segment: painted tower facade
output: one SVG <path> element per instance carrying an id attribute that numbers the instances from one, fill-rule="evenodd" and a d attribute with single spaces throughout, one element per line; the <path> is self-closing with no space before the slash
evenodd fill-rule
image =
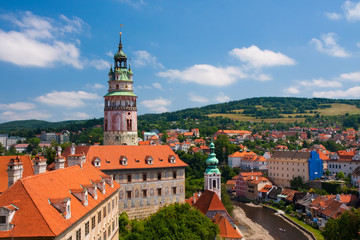
<path id="1" fill-rule="evenodd" d="M 133 92 L 133 74 L 131 68 L 127 66 L 127 57 L 123 50 L 123 46 L 121 40 L 121 32 L 120 34 L 120 40 L 118 48 L 118 52 L 114 55 L 114 68 L 111 67 L 108 74 L 109 78 L 108 83 L 108 92 L 104 97 L 105 101 L 104 114 L 104 145 L 138 145 L 137 122 L 137 97 Z"/>
<path id="2" fill-rule="evenodd" d="M 219 162 L 217 158 L 216 157 L 214 143 L 210 143 L 210 152 L 209 156 L 206 161 L 207 168 L 206 168 L 204 176 L 204 190 L 209 190 L 215 192 L 218 196 L 220 200 L 221 198 L 221 174 L 217 166 Z"/>

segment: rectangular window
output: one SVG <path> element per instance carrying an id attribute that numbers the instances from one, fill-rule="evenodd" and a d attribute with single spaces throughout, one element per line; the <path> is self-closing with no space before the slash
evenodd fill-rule
<path id="1" fill-rule="evenodd" d="M 147 181 L 147 174 L 145 172 L 143 175 L 143 181 Z"/>
<path id="2" fill-rule="evenodd" d="M 96 228 L 95 227 L 95 223 L 96 225 L 95 220 L 95 216 L 93 216 L 91 221 L 92 225 L 92 229 Z"/>
<path id="3" fill-rule="evenodd" d="M 85 235 L 86 237 L 89 233 L 89 222 L 90 221 L 86 222 L 85 227 Z"/>
<path id="4" fill-rule="evenodd" d="M 175 194 L 176 194 L 176 187 L 172 187 L 172 193 Z"/>
<path id="5" fill-rule="evenodd" d="M 108 214 L 110 214 L 111 208 L 111 203 L 109 201 L 108 206 Z"/>
<path id="6" fill-rule="evenodd" d="M 103 236 L 103 240 L 106 240 L 107 235 L 106 232 L 107 231 L 104 231 Z"/>
<path id="7" fill-rule="evenodd" d="M 76 240 L 81 240 L 81 229 L 80 229 L 76 231 Z"/>
<path id="8" fill-rule="evenodd" d="M 111 234 L 111 224 L 108 228 L 108 236 L 112 235 Z"/>
<path id="9" fill-rule="evenodd" d="M 115 199 L 112 199 L 112 209 L 114 209 L 114 203 Z"/>
<path id="10" fill-rule="evenodd" d="M 101 209 L 98 213 L 98 225 L 101 221 L 101 215 L 102 217 L 101 213 Z"/>
<path id="11" fill-rule="evenodd" d="M 161 180 L 161 173 L 158 173 L 158 180 Z"/>
<path id="12" fill-rule="evenodd" d="M 130 199 L 131 199 L 131 191 L 127 191 L 127 198 Z"/>
<path id="13" fill-rule="evenodd" d="M 6 216 L 0 216 L 0 223 L 4 223 L 2 224 L 6 223 Z"/>
<path id="14" fill-rule="evenodd" d="M 132 180 L 132 176 L 131 175 L 127 175 L 127 182 L 131 182 Z"/>
<path id="15" fill-rule="evenodd" d="M 162 192 L 161 190 L 163 189 L 159 188 L 157 189 L 158 195 L 159 196 L 161 196 Z"/>
<path id="16" fill-rule="evenodd" d="M 142 190 L 142 197 L 146 198 L 147 196 L 147 190 Z"/>
<path id="17" fill-rule="evenodd" d="M 173 178 L 176 179 L 177 178 L 177 174 L 175 170 L 173 173 Z"/>
<path id="18" fill-rule="evenodd" d="M 104 206 L 103 209 L 103 218 L 107 217 L 106 216 L 106 206 Z"/>
<path id="19" fill-rule="evenodd" d="M 114 232 L 115 229 L 115 221 L 112 222 L 112 228 Z"/>

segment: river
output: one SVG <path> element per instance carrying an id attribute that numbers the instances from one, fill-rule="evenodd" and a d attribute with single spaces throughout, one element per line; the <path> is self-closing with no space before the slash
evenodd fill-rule
<path id="1" fill-rule="evenodd" d="M 270 209 L 265 208 L 258 206 L 250 206 L 246 204 L 234 201 L 233 200 L 233 204 L 242 208 L 248 218 L 254 222 L 258 224 L 263 228 L 268 231 L 270 236 L 277 240 L 286 240 L 290 239 L 295 240 L 307 240 L 308 238 L 304 235 L 302 231 L 290 224 L 282 218 L 276 215 L 274 211 Z M 246 233 L 246 229 L 240 226 L 240 230 Z M 285 232 L 278 231 L 280 227 L 286 230 Z"/>

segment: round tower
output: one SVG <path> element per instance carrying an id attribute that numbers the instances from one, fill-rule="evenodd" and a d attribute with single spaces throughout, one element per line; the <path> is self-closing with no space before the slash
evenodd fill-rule
<path id="1" fill-rule="evenodd" d="M 111 67 L 108 74 L 109 78 L 108 83 L 108 93 L 104 96 L 105 100 L 104 115 L 104 145 L 138 145 L 137 124 L 137 97 L 133 92 L 133 82 L 132 78 L 133 74 L 131 68 L 127 66 L 127 56 L 123 51 L 123 47 L 121 37 L 122 33 L 120 33 L 120 40 L 118 48 L 118 52 L 114 55 L 114 68 Z"/>
<path id="2" fill-rule="evenodd" d="M 221 174 L 217 166 L 219 162 L 217 158 L 216 157 L 214 143 L 210 143 L 210 152 L 209 156 L 206 161 L 207 168 L 206 169 L 204 175 L 204 190 L 209 190 L 215 192 L 218 196 L 220 200 L 221 198 Z"/>

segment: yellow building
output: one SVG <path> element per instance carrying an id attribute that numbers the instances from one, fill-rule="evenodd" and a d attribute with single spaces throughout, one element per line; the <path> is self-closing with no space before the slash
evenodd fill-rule
<path id="1" fill-rule="evenodd" d="M 286 151 L 276 151 L 271 157 L 268 161 L 268 175 L 274 182 L 277 186 L 286 187 L 290 187 L 290 180 L 296 177 L 300 176 L 303 180 L 303 182 L 308 182 L 310 178 L 309 177 L 309 166 L 308 161 L 311 156 L 310 152 Z"/>

